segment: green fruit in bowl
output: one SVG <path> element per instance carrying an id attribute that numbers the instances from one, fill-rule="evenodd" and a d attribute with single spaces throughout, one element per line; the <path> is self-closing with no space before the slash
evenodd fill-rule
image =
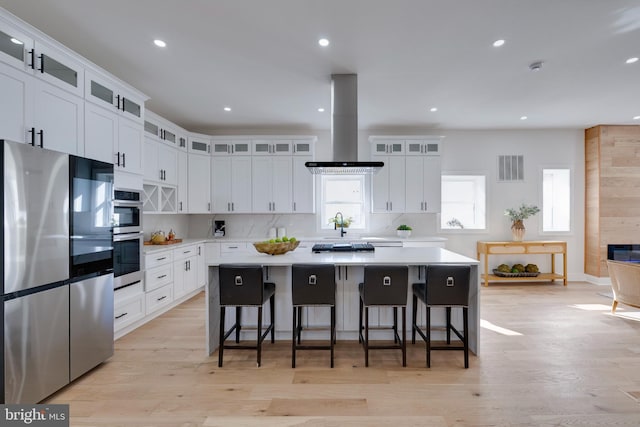
<path id="1" fill-rule="evenodd" d="M 281 243 L 282 241 L 282 239 L 281 238 L 277 238 L 273 241 L 276 243 Z"/>
<path id="2" fill-rule="evenodd" d="M 283 236 L 282 239 L 283 242 L 285 242 L 289 241 L 289 238 L 287 236 Z"/>
<path id="3" fill-rule="evenodd" d="M 289 238 L 290 243 L 291 242 L 295 242 L 297 239 L 294 237 L 290 237 L 292 238 Z"/>
<path id="4" fill-rule="evenodd" d="M 275 239 L 271 239 L 267 242 L 271 244 L 273 243 L 276 243 L 276 240 Z"/>

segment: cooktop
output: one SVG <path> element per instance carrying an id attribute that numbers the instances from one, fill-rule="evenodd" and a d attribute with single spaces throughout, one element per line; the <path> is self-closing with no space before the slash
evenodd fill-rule
<path id="1" fill-rule="evenodd" d="M 325 252 L 370 252 L 375 250 L 374 246 L 369 243 L 321 243 L 315 244 L 312 248 L 312 252 L 316 253 Z"/>

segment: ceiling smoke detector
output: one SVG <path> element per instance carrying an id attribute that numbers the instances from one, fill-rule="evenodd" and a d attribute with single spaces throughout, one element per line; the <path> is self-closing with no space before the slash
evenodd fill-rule
<path id="1" fill-rule="evenodd" d="M 535 72 L 540 70 L 541 69 L 543 65 L 543 61 L 537 61 L 530 64 L 529 67 L 530 70 Z"/>

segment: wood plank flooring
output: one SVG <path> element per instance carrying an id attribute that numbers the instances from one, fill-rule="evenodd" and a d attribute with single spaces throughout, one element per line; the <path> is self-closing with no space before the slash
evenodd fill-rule
<path id="1" fill-rule="evenodd" d="M 572 282 L 566 288 L 559 284 L 497 284 L 481 288 L 481 316 L 486 326 L 482 328 L 480 357 L 470 357 L 470 369 L 464 370 L 461 352 L 432 352 L 432 368 L 425 368 L 424 344 L 408 345 L 408 366 L 402 369 L 399 351 L 371 351 L 369 368 L 365 368 L 363 351 L 357 342 L 337 342 L 335 368 L 330 369 L 327 351 L 299 351 L 296 370 L 290 368 L 290 342 L 284 341 L 264 345 L 262 367 L 256 368 L 254 351 L 226 351 L 224 368 L 217 368 L 217 355 L 205 356 L 204 293 L 197 296 L 117 341 L 114 357 L 50 398 L 47 403 L 70 403 L 71 426 L 145 427 L 238 426 L 429 426 L 640 426 L 640 310 L 621 305 L 616 316 L 609 315 L 608 287 Z"/>

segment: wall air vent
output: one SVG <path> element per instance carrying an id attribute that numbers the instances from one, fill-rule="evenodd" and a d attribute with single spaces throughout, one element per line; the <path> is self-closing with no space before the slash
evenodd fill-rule
<path id="1" fill-rule="evenodd" d="M 520 182 L 524 181 L 524 155 L 498 155 L 498 182 Z"/>

